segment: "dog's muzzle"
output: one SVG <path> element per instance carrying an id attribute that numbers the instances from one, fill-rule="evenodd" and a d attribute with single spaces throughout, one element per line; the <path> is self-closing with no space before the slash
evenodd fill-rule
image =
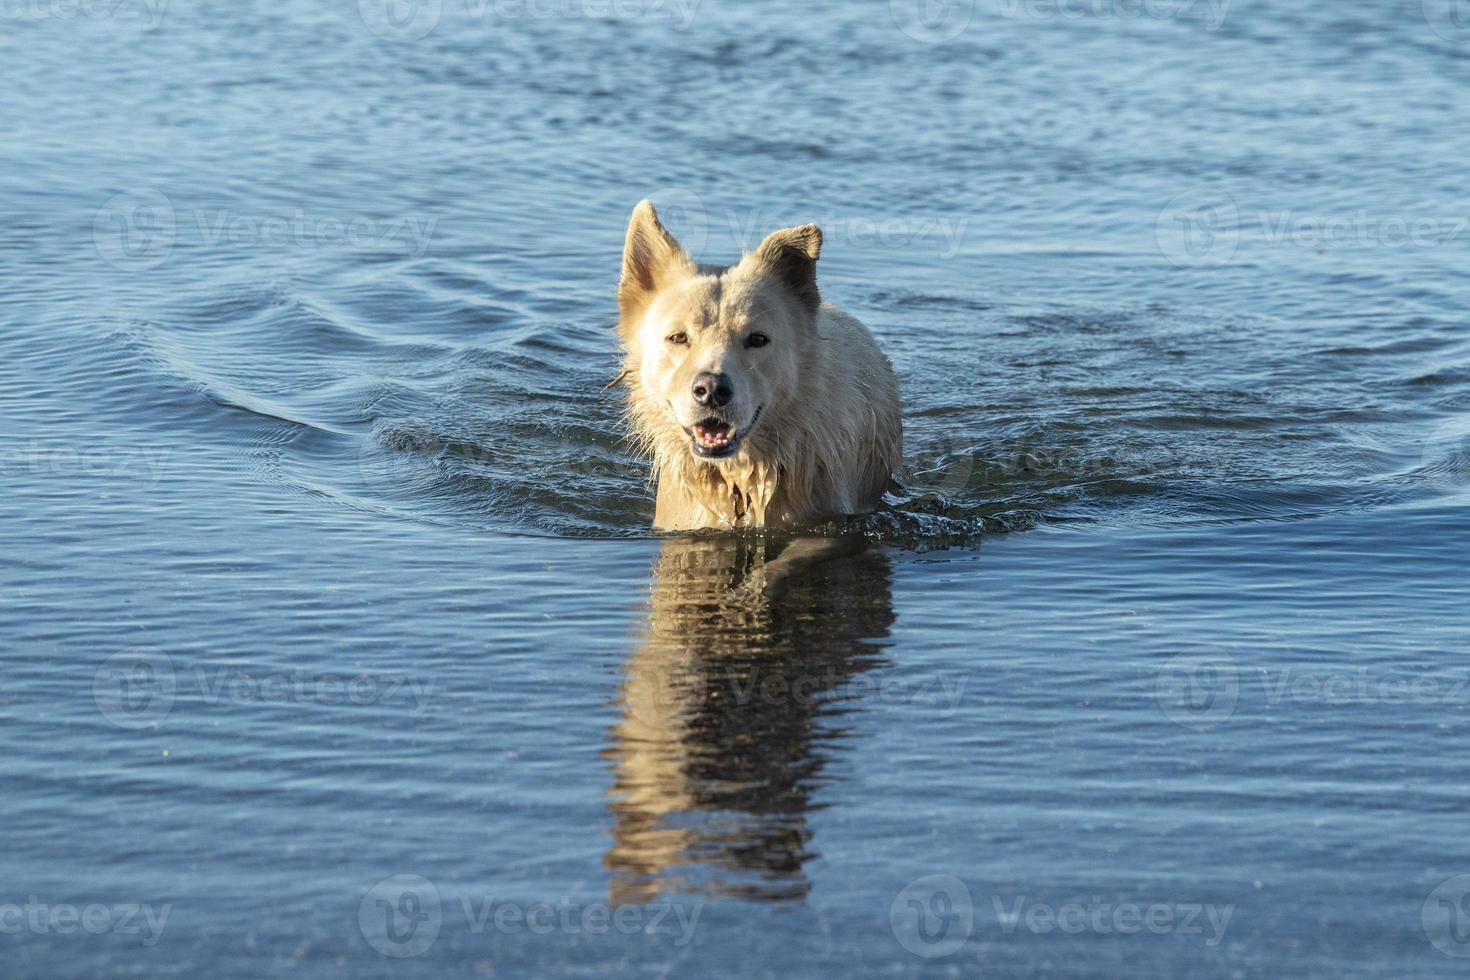
<path id="1" fill-rule="evenodd" d="M 713 459 L 726 458 L 736 453 L 743 438 L 756 426 L 763 410 L 762 405 L 757 410 L 750 423 L 742 430 L 737 430 L 724 421 L 713 417 L 706 418 L 687 430 L 690 434 L 692 450 L 697 457 Z"/>

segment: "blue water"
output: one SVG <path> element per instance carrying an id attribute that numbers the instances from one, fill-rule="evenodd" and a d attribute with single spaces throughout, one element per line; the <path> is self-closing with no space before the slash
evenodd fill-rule
<path id="1" fill-rule="evenodd" d="M 204 2 L 19 0 L 0 11 L 0 596 L 0 940 L 7 977 L 716 976 L 1456 977 L 1470 954 L 1470 621 L 1470 342 L 1467 333 L 1470 24 L 1449 0 L 824 2 Z M 612 301 L 627 213 L 646 195 L 699 258 L 726 262 L 774 228 L 815 219 L 824 227 L 823 292 L 865 320 L 896 364 L 905 398 L 907 469 L 844 556 L 779 574 L 783 538 L 658 539 L 645 467 L 622 439 Z"/>

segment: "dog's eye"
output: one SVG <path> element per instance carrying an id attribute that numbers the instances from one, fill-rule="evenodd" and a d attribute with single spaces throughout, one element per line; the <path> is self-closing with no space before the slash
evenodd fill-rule
<path id="1" fill-rule="evenodd" d="M 769 338 L 763 333 L 753 333 L 747 337 L 745 344 L 746 348 L 759 348 L 768 345 L 770 342 Z"/>
<path id="2" fill-rule="evenodd" d="M 668 343 L 676 345 L 687 345 L 688 341 L 687 334 L 683 332 L 677 332 L 668 336 L 666 340 Z"/>

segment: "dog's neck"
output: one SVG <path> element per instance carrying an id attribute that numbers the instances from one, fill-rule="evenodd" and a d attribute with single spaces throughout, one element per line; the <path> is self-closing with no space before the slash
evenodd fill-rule
<path id="1" fill-rule="evenodd" d="M 680 468 L 683 473 L 663 472 L 658 478 L 681 480 L 684 486 L 699 487 L 705 492 L 695 492 L 695 499 L 713 518 L 717 525 L 730 528 L 759 527 L 766 523 L 766 515 L 777 490 L 779 471 L 775 465 L 759 460 L 717 465 L 685 460 Z"/>

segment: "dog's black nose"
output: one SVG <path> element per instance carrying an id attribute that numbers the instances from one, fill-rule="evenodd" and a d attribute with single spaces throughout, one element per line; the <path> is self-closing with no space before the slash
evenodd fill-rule
<path id="1" fill-rule="evenodd" d="M 724 374 L 716 374 L 708 371 L 697 375 L 693 380 L 692 393 L 696 401 L 702 406 L 722 407 L 728 403 L 734 395 L 728 379 Z"/>

